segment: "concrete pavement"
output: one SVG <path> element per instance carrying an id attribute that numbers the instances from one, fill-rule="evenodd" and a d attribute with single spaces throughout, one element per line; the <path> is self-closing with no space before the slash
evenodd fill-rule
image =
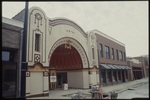
<path id="1" fill-rule="evenodd" d="M 61 89 L 57 89 L 55 90 L 50 90 L 49 93 L 50 93 L 49 96 L 41 97 L 36 97 L 26 98 L 29 99 L 71 99 L 71 95 L 75 94 L 75 93 L 79 92 L 79 91 L 87 96 L 87 98 L 91 98 L 89 97 L 90 95 L 89 91 L 90 89 L 83 90 L 81 89 L 71 89 L 65 90 Z M 126 89 L 137 87 L 143 84 L 148 83 L 149 83 L 149 78 L 142 78 L 144 79 L 134 80 L 136 81 L 131 81 L 124 83 L 117 84 L 115 85 L 102 87 L 103 92 L 108 93 L 113 92 L 111 91 L 116 91 L 114 92 L 119 93 L 128 90 Z"/>

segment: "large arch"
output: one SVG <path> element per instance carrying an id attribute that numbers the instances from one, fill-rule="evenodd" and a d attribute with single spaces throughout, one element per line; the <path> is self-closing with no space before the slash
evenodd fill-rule
<path id="1" fill-rule="evenodd" d="M 55 68 L 57 70 L 61 70 L 61 71 L 65 70 L 76 69 L 82 69 L 83 65 L 82 60 L 81 62 L 81 58 L 77 50 L 72 46 L 68 44 L 63 44 L 59 46 L 54 50 L 54 52 L 52 54 L 50 61 L 50 65 L 48 66 Z"/>
<path id="2" fill-rule="evenodd" d="M 88 60 L 87 55 L 83 47 L 78 41 L 73 38 L 68 37 L 65 37 L 61 38 L 54 43 L 49 53 L 49 68 L 50 76 L 48 77 L 53 77 L 53 75 L 56 76 L 56 79 L 55 83 L 52 83 L 52 81 L 49 81 L 49 89 L 52 89 L 62 87 L 64 83 L 68 83 L 69 87 L 81 87 L 79 88 L 83 87 L 84 82 L 83 81 L 84 77 L 83 72 L 84 74 L 83 70 L 84 68 L 88 68 L 89 67 L 89 63 Z M 81 82 L 77 84 L 74 84 L 75 81 L 78 81 L 81 80 Z M 80 76 L 80 80 L 79 78 Z M 86 73 L 87 75 L 87 72 Z"/>
<path id="3" fill-rule="evenodd" d="M 55 52 L 56 55 L 57 50 L 61 48 L 63 46 L 69 46 L 73 48 L 74 50 L 72 51 L 76 52 L 77 55 L 75 56 L 80 59 L 81 57 L 82 64 L 82 68 L 89 68 L 89 63 L 87 55 L 84 49 L 80 43 L 76 40 L 72 38 L 68 37 L 63 37 L 65 38 L 61 38 L 55 42 L 51 49 L 49 53 L 49 61 L 50 63 L 53 53 Z M 80 60 L 76 61 L 79 62 L 79 61 Z"/>

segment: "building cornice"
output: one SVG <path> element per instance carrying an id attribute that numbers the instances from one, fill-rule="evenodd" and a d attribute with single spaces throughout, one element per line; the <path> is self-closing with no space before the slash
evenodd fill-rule
<path id="1" fill-rule="evenodd" d="M 92 32 L 97 33 L 97 34 L 102 36 L 117 43 L 123 46 L 124 46 L 126 45 L 117 40 L 107 35 L 100 31 L 95 29 L 96 30 L 89 31 Z"/>
<path id="2" fill-rule="evenodd" d="M 82 33 L 84 37 L 87 37 L 87 35 L 81 27 L 74 22 L 65 18 L 56 18 L 54 19 L 49 19 L 49 25 L 53 26 L 62 24 L 69 25 L 75 28 L 80 32 Z"/>
<path id="3" fill-rule="evenodd" d="M 8 24 L 14 26 L 18 27 L 23 28 L 23 22 L 17 20 L 11 19 L 4 17 L 2 17 L 2 23 Z"/>

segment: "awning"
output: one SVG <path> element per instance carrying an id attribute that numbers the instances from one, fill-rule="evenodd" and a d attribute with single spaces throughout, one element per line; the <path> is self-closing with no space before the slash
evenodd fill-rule
<path id="1" fill-rule="evenodd" d="M 123 69 L 121 67 L 117 65 L 112 65 L 114 66 L 118 69 Z"/>
<path id="2" fill-rule="evenodd" d="M 121 66 L 120 65 L 121 69 L 126 69 L 126 67 L 125 66 Z"/>
<path id="3" fill-rule="evenodd" d="M 108 65 L 104 64 L 100 64 L 100 67 L 103 69 L 111 69 Z"/>
<path id="4" fill-rule="evenodd" d="M 115 66 L 108 64 L 107 65 L 113 69 L 117 69 Z"/>
<path id="5" fill-rule="evenodd" d="M 130 67 L 126 66 L 125 65 L 126 69 L 132 69 Z"/>

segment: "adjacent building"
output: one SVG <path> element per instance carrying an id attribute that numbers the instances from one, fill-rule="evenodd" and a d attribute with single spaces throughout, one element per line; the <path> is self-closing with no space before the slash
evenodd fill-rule
<path id="1" fill-rule="evenodd" d="M 89 31 L 95 34 L 97 39 L 98 56 L 98 60 L 100 72 L 100 81 L 103 86 L 108 85 L 119 84 L 117 83 L 127 82 L 129 78 L 129 72 L 130 68 L 127 66 L 126 55 L 125 45 L 124 44 L 101 32 L 97 30 L 92 30 L 94 31 Z"/>
<path id="2" fill-rule="evenodd" d="M 145 56 L 133 57 L 134 58 L 139 60 L 142 64 L 143 77 L 149 77 L 149 56 L 147 55 Z"/>
<path id="3" fill-rule="evenodd" d="M 127 58 L 127 62 L 128 66 L 132 69 L 129 74 L 130 75 L 130 79 L 131 81 L 134 80 L 141 79 L 142 78 L 149 77 L 149 62 L 148 64 L 149 60 L 148 61 L 149 58 L 148 57 L 140 56 L 138 57 L 133 57 Z"/>
<path id="4" fill-rule="evenodd" d="M 16 96 L 17 92 L 18 80 L 18 70 L 20 58 L 20 34 L 23 28 L 23 22 L 22 22 L 15 20 L 2 17 L 2 92 L 3 90 L 2 95 L 3 96 L 5 97 Z"/>

